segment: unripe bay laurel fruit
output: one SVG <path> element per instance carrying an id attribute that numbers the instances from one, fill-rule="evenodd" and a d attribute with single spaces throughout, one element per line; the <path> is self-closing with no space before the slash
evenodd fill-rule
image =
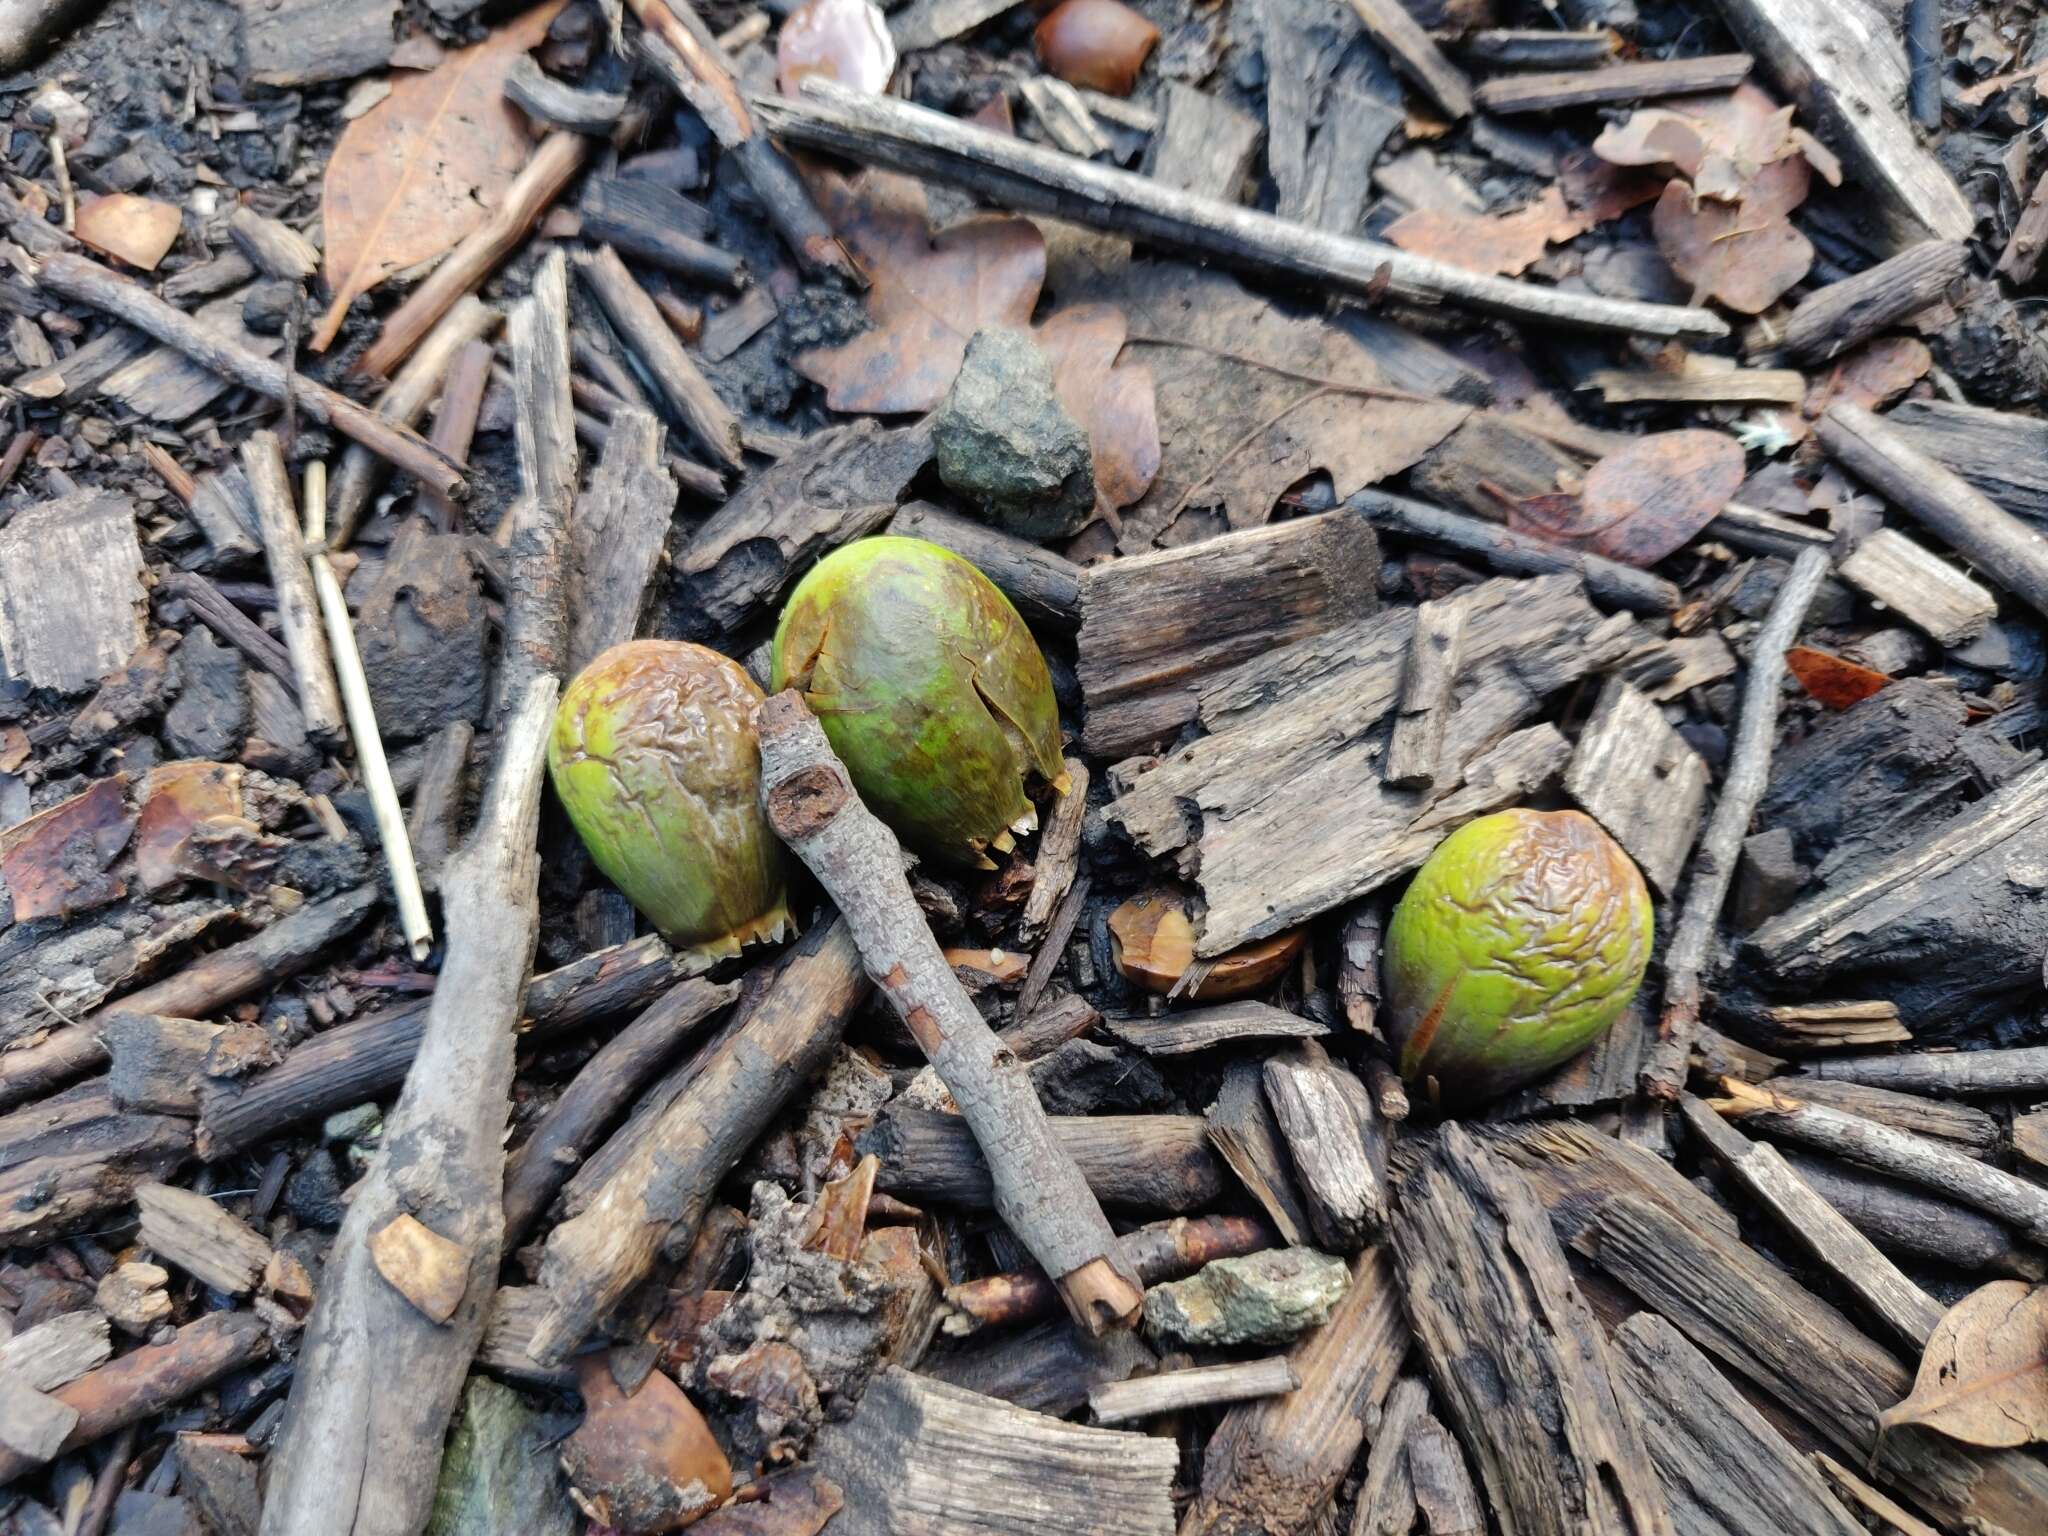
<path id="1" fill-rule="evenodd" d="M 708 959 L 736 954 L 745 943 L 781 938 L 790 928 L 785 898 L 786 856 L 760 808 L 760 757 L 753 716 L 764 695 L 735 661 L 699 645 L 643 639 L 605 650 L 574 679 L 561 700 L 549 741 L 549 770 L 557 795 L 596 864 L 672 946 Z"/>
<path id="2" fill-rule="evenodd" d="M 1417 873 L 1389 922 L 1385 951 L 1389 1033 L 1404 1077 L 1414 1083 L 1434 1078 L 1438 1097 L 1450 1104 L 1472 1103 L 1532 1081 L 1577 1054 L 1609 1028 L 1632 1000 L 1645 973 L 1654 940 L 1650 895 L 1632 860 L 1597 824 L 1580 812 L 1515 809 L 1474 820 L 1445 839 Z"/>
<path id="3" fill-rule="evenodd" d="M 954 865 L 993 867 L 983 851 L 992 844 L 1007 849 L 1009 832 L 1035 826 L 1035 811 L 1024 793 L 1024 774 L 1034 769 L 1065 793 L 1059 722 L 1049 672 L 1035 639 L 1007 598 L 974 565 L 933 543 L 900 536 L 878 536 L 851 543 L 828 556 L 798 584 L 785 605 L 772 645 L 773 687 L 801 689 L 863 800 L 913 851 Z"/>

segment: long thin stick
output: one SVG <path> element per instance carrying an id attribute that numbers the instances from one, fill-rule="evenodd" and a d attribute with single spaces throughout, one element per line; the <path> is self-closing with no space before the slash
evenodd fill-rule
<path id="1" fill-rule="evenodd" d="M 758 124 L 778 139 L 964 187 L 1011 209 L 1045 213 L 1258 270 L 1279 272 L 1356 294 L 1432 306 L 1443 303 L 1540 323 L 1664 337 L 1726 335 L 1727 326 L 1702 308 L 1614 300 L 1474 273 L 1385 245 L 1314 229 L 1229 203 L 1173 189 L 1154 179 L 1004 136 L 892 98 L 867 95 L 814 75 L 803 82 L 801 98 L 756 96 L 752 103 Z"/>
<path id="2" fill-rule="evenodd" d="M 304 473 L 305 539 L 313 581 L 357 758 L 389 869 L 402 931 L 414 960 L 423 962 L 432 948 L 432 931 L 404 816 L 388 764 L 345 598 L 325 549 L 326 465 L 314 460 Z"/>
<path id="3" fill-rule="evenodd" d="M 952 1095 L 990 1166 L 997 1212 L 1055 1283 L 1074 1320 L 1090 1334 L 1134 1322 L 1143 1298 L 1138 1276 L 1070 1154 L 1056 1140 L 1024 1065 L 1001 1046 L 953 974 L 911 892 L 896 839 L 856 796 L 844 768 L 799 693 L 791 690 L 767 699 L 758 712 L 764 810 L 773 829 L 815 874 L 850 926 L 867 971 L 896 1010 Z"/>
<path id="4" fill-rule="evenodd" d="M 1787 648 L 1794 642 L 1829 567 L 1828 553 L 1811 548 L 1796 558 L 1753 645 L 1729 768 L 1709 826 L 1696 851 L 1679 924 L 1665 959 L 1665 988 L 1659 1038 L 1640 1076 L 1642 1092 L 1658 1099 L 1675 1100 L 1684 1082 L 1690 1049 L 1699 1027 L 1702 970 L 1736 867 L 1740 849 L 1768 780 L 1775 739 Z"/>
<path id="5" fill-rule="evenodd" d="M 222 376 L 275 401 L 289 397 L 307 416 L 348 436 L 400 469 L 458 499 L 467 498 L 469 487 L 460 469 L 411 430 L 290 369 L 210 330 L 132 280 L 77 254 L 59 253 L 44 258 L 37 278 L 38 286 L 122 320 Z"/>

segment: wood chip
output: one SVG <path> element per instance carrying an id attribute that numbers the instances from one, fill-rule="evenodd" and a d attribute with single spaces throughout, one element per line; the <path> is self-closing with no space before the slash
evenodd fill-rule
<path id="1" fill-rule="evenodd" d="M 460 1246 L 440 1236 L 408 1214 L 401 1213 L 369 1238 L 369 1252 L 379 1273 L 421 1313 L 439 1324 L 449 1321 L 459 1305 L 468 1282 L 468 1256 Z"/>

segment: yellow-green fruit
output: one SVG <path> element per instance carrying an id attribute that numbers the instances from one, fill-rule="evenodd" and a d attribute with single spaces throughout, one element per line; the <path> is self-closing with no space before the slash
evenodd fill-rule
<path id="1" fill-rule="evenodd" d="M 673 946 L 710 956 L 732 954 L 752 940 L 779 938 L 787 928 L 784 852 L 760 809 L 760 757 L 753 717 L 763 693 L 734 661 L 702 646 L 649 639 L 613 646 L 582 671 L 563 695 L 549 742 L 549 772 L 558 797 L 598 867 Z"/>
<path id="2" fill-rule="evenodd" d="M 1433 1078 L 1437 1094 L 1448 1103 L 1472 1103 L 1531 1081 L 1582 1051 L 1614 1022 L 1637 992 L 1652 950 L 1653 918 L 1649 893 L 1633 861 L 1596 823 L 1579 812 L 1516 809 L 1477 819 L 1446 838 L 1420 870 L 1393 912 L 1385 944 L 1389 1029 L 1403 1076 L 1418 1083 Z"/>
<path id="3" fill-rule="evenodd" d="M 859 540 L 830 554 L 797 585 L 784 608 L 772 645 L 773 686 L 801 688 L 862 799 L 914 852 L 965 866 L 988 862 L 983 850 L 1015 827 L 1029 827 L 1035 811 L 1024 793 L 1024 774 L 1031 769 L 1056 782 L 1062 774 L 1058 715 L 1048 670 L 1034 638 L 1007 598 L 972 564 L 935 544 L 896 535 Z"/>

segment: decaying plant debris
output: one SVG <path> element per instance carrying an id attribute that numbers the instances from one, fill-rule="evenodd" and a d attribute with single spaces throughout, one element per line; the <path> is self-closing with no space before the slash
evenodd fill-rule
<path id="1" fill-rule="evenodd" d="M 2048 244 L 2048 30 L 2028 7 L 1834 0 L 1064 0 L 705 0 L 0 0 L 0 919 L 0 1536 L 1103 1532 L 1230 1536 L 1775 1536 L 2048 1530 L 2048 765 L 2048 346 L 2034 289 Z M 886 582 L 889 550 L 931 579 L 910 603 Z M 1489 827 L 1562 833 L 1499 852 Z"/>

